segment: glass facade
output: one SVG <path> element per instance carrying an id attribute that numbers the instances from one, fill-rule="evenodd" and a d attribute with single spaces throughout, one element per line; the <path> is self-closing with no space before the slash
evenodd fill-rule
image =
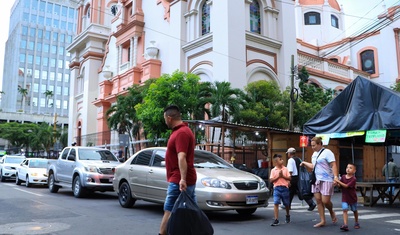
<path id="1" fill-rule="evenodd" d="M 66 53 L 66 49 L 71 42 L 76 32 L 77 13 L 76 6 L 72 1 L 38 0 L 22 0 L 16 5 L 11 14 L 10 20 L 9 39 L 13 38 L 6 43 L 13 43 L 13 48 L 19 48 L 13 51 L 6 51 L 6 56 L 16 58 L 18 65 L 9 65 L 16 67 L 19 72 L 17 85 L 28 89 L 28 94 L 25 101 L 15 93 L 13 100 L 3 100 L 2 105 L 3 110 L 9 112 L 15 112 L 23 108 L 24 113 L 38 114 L 49 113 L 51 114 L 56 113 L 61 116 L 67 116 L 69 98 L 68 94 L 69 88 L 69 77 L 70 69 L 64 65 L 69 65 L 70 57 L 69 53 Z M 44 94 L 47 91 L 52 91 L 54 95 L 52 98 L 59 105 L 51 105 L 44 102 L 46 98 Z M 9 71 L 5 69 L 2 77 L 17 77 L 10 72 L 15 70 L 10 67 Z M 3 80 L 3 87 L 11 87 L 13 83 Z"/>

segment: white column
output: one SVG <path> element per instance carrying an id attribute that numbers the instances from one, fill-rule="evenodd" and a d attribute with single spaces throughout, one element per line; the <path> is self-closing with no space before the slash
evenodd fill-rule
<path id="1" fill-rule="evenodd" d="M 138 48 L 137 50 L 138 40 L 138 36 L 135 35 L 133 39 L 133 50 L 132 52 L 134 53 L 131 53 L 132 58 L 133 57 L 132 59 L 133 67 L 136 67 L 137 65 L 137 54 Z M 132 47 L 131 48 L 132 50 Z"/>
<path id="2" fill-rule="evenodd" d="M 122 45 L 121 45 L 117 47 L 117 53 L 116 64 L 116 68 L 117 74 L 119 74 L 120 68 L 120 64 L 122 52 Z"/>

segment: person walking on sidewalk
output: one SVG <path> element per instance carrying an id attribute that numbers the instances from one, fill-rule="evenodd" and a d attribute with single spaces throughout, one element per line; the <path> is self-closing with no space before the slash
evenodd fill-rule
<path id="1" fill-rule="evenodd" d="M 349 163 L 346 168 L 346 175 L 342 175 L 340 180 L 335 178 L 335 182 L 342 188 L 342 202 L 343 218 L 344 224 L 339 228 L 344 231 L 349 231 L 348 224 L 348 210 L 350 209 L 354 214 L 355 223 L 354 228 L 359 230 L 360 226 L 358 220 L 357 202 L 356 183 L 356 176 L 355 178 L 356 167 L 353 163 Z"/>
<path id="2" fill-rule="evenodd" d="M 285 222 L 290 223 L 289 205 L 290 201 L 289 190 L 289 183 L 291 178 L 289 173 L 286 167 L 284 166 L 282 157 L 280 154 L 276 154 L 273 156 L 273 160 L 275 167 L 271 170 L 270 177 L 270 181 L 273 185 L 274 214 L 274 220 L 271 226 L 279 226 L 279 206 L 282 200 L 283 205 L 285 206 L 286 212 L 286 218 Z"/>
<path id="3" fill-rule="evenodd" d="M 395 183 L 397 181 L 397 177 L 399 177 L 399 173 L 398 168 L 393 158 L 390 158 L 387 164 L 384 165 L 382 169 L 382 175 L 387 177 L 387 182 L 391 183 Z M 393 185 L 392 187 L 388 187 L 387 191 L 386 191 L 388 194 L 393 196 L 395 191 L 395 187 Z"/>
<path id="4" fill-rule="evenodd" d="M 289 209 L 291 209 L 291 204 L 293 200 L 295 194 L 297 193 L 299 200 L 302 200 L 299 195 L 299 190 L 298 185 L 299 177 L 298 175 L 299 171 L 299 167 L 301 163 L 301 159 L 299 157 L 295 156 L 296 152 L 296 148 L 290 147 L 286 152 L 288 157 L 287 168 L 291 176 L 290 184 L 289 188 L 290 196 L 290 200 Z M 315 209 L 316 205 L 312 199 L 312 198 L 308 199 L 304 199 L 309 206 L 308 211 L 312 211 Z"/>
<path id="5" fill-rule="evenodd" d="M 312 186 L 312 191 L 316 200 L 318 207 L 318 211 L 320 218 L 320 222 L 314 225 L 315 229 L 326 225 L 325 208 L 327 208 L 330 214 L 333 223 L 336 224 L 337 222 L 337 218 L 335 213 L 333 210 L 333 206 L 331 198 L 334 193 L 334 187 L 337 183 L 334 183 L 334 179 L 338 179 L 338 170 L 336 164 L 335 157 L 332 151 L 323 147 L 322 141 L 322 137 L 314 137 L 311 141 L 311 146 L 314 151 L 312 158 L 312 163 L 307 162 L 303 161 L 300 165 L 303 166 L 303 165 L 310 169 L 314 169 L 316 178 L 316 182 Z"/>

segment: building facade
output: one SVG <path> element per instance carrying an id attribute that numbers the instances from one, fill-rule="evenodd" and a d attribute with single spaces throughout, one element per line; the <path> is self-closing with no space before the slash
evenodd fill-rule
<path id="1" fill-rule="evenodd" d="M 398 76 L 399 64 L 397 7 L 393 7 L 377 18 L 386 22 L 391 27 L 379 27 L 352 37 L 344 37 L 345 27 L 344 12 L 335 0 L 186 0 L 110 0 L 106 1 L 94 0 L 80 0 L 78 8 L 77 35 L 68 49 L 71 54 L 71 94 L 69 104 L 69 134 L 71 142 L 77 141 L 82 145 L 87 145 L 82 137 L 98 133 L 95 145 L 103 145 L 117 142 L 118 136 L 110 135 L 105 113 L 115 101 L 118 95 L 124 95 L 131 84 L 140 84 L 150 78 L 155 78 L 164 73 L 171 73 L 177 70 L 196 74 L 204 81 L 229 81 L 234 88 L 243 88 L 251 82 L 261 80 L 276 81 L 282 90 L 291 85 L 292 70 L 295 74 L 305 65 L 310 74 L 310 83 L 320 87 L 333 89 L 338 93 L 348 85 L 356 76 L 362 76 L 388 86 L 396 83 Z M 294 68 L 290 62 L 294 54 Z M 389 43 L 376 43 L 384 40 Z"/>
<path id="2" fill-rule="evenodd" d="M 57 123 L 64 125 L 68 124 L 68 112 L 70 92 L 70 73 L 69 64 L 71 59 L 70 54 L 66 49 L 71 42 L 76 32 L 77 13 L 76 8 L 76 3 L 72 1 L 50 0 L 16 0 L 11 10 L 9 33 L 8 39 L 6 43 L 4 64 L 0 120 L 5 121 L 36 122 L 39 120 L 53 123 L 54 116 L 58 117 Z M 50 118 L 39 118 L 42 116 Z"/>

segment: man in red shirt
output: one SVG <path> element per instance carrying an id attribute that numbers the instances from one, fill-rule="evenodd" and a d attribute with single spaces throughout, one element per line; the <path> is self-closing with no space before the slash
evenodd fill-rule
<path id="1" fill-rule="evenodd" d="M 179 108 L 175 105 L 171 105 L 164 109 L 164 117 L 167 127 L 173 129 L 167 145 L 167 150 L 165 158 L 166 162 L 166 170 L 167 180 L 169 183 L 166 199 L 164 205 L 164 215 L 161 222 L 159 235 L 167 235 L 167 225 L 173 206 L 181 191 L 186 191 L 196 203 L 195 186 L 197 178 L 196 172 L 194 166 L 194 158 L 195 138 L 193 133 L 186 123 L 181 120 L 181 116 Z"/>

